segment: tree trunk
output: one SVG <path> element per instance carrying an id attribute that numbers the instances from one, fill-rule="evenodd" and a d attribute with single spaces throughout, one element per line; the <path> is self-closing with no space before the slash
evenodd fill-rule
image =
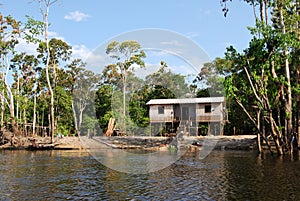
<path id="1" fill-rule="evenodd" d="M 74 124 L 76 132 L 77 134 L 79 132 L 77 120 L 77 117 L 75 108 L 73 98 L 72 101 L 72 108 L 73 114 Z"/>
<path id="2" fill-rule="evenodd" d="M 261 142 L 260 137 L 261 139 L 260 133 L 258 130 L 257 135 L 257 150 L 258 154 L 260 154 L 262 150 L 261 147 Z M 257 125 L 258 129 L 261 129 L 261 123 L 260 125 L 261 117 L 260 119 L 261 114 L 261 110 L 260 109 L 257 113 Z"/>
<path id="3" fill-rule="evenodd" d="M 288 148 L 290 148 L 289 142 L 291 141 L 292 125 L 292 92 L 291 87 L 290 68 L 289 64 L 288 55 L 289 53 L 287 48 L 286 47 L 284 51 L 285 61 L 285 66 L 286 86 L 286 92 L 287 100 L 285 104 L 285 115 L 286 123 L 285 132 L 285 136 L 284 136 L 288 141 Z M 280 23 L 282 30 L 282 34 L 286 34 L 286 29 L 284 20 L 283 11 L 282 5 L 279 5 L 279 9 L 280 15 L 279 20 L 280 18 Z"/>
<path id="4" fill-rule="evenodd" d="M 297 128 L 296 132 L 297 132 L 298 145 L 300 145 L 300 93 L 298 93 L 297 96 L 297 113 L 296 122 Z M 296 72 L 297 77 L 296 82 L 298 86 L 300 83 L 300 68 L 298 65 L 297 67 L 297 74 Z M 299 0 L 296 0 L 296 5 L 297 15 L 298 19 L 300 15 L 300 5 Z M 298 41 L 300 41 L 300 23 L 298 20 L 297 22 L 297 29 Z"/>
<path id="5" fill-rule="evenodd" d="M 26 123 L 27 125 L 26 114 L 26 110 L 24 107 L 23 112 L 23 126 L 24 134 L 23 135 L 27 136 L 28 135 L 27 128 Z"/>
<path id="6" fill-rule="evenodd" d="M 282 136 L 280 132 L 278 130 L 277 125 L 273 122 L 275 122 L 273 118 L 272 112 L 270 112 L 269 114 L 270 128 L 271 126 L 272 137 L 276 147 L 277 153 L 279 155 L 283 155 L 284 151 L 283 148 L 282 143 L 279 142 L 282 140 Z"/>
<path id="7" fill-rule="evenodd" d="M 298 145 L 300 144 L 300 93 L 298 93 L 297 96 L 297 121 L 296 119 L 297 123 L 296 122 L 297 127 Z M 300 71 L 298 67 L 297 72 L 297 82 L 299 86 L 300 83 Z"/>
<path id="8" fill-rule="evenodd" d="M 0 95 L 1 99 L 1 116 L 0 129 L 2 130 L 4 122 L 4 115 L 5 111 L 4 98 L 4 90 L 1 91 L 1 97 Z"/>
<path id="9" fill-rule="evenodd" d="M 10 118 L 12 129 L 14 135 L 19 135 L 19 131 L 16 125 L 15 116 L 14 100 L 14 96 L 8 83 L 7 82 L 6 76 L 8 75 L 9 68 L 9 64 L 8 57 L 5 58 L 6 66 L 6 74 L 1 77 L 4 84 L 5 85 L 7 94 L 9 98 L 9 102 L 7 102 L 9 109 L 10 114 Z M 3 97 L 4 99 L 4 96 Z"/>
<path id="10" fill-rule="evenodd" d="M 86 107 L 80 107 L 79 119 L 78 124 L 78 128 L 80 131 L 82 122 L 83 116 L 83 112 L 85 108 Z"/>
<path id="11" fill-rule="evenodd" d="M 126 133 L 126 92 L 127 78 L 127 74 L 126 69 L 124 73 L 123 84 L 123 121 L 122 119 L 123 123 L 123 128 L 122 128 Z"/>
<path id="12" fill-rule="evenodd" d="M 265 13 L 264 0 L 260 0 L 259 2 L 260 16 L 262 22 L 264 22 L 265 18 L 265 14 L 264 16 Z"/>
<path id="13" fill-rule="evenodd" d="M 36 130 L 35 132 L 36 122 L 36 91 L 34 91 L 34 98 L 33 113 L 33 122 L 32 133 L 34 137 L 36 132 Z"/>
<path id="14" fill-rule="evenodd" d="M 14 110 L 14 97 L 8 84 L 6 83 L 8 95 L 9 95 L 10 102 L 9 103 L 9 107 L 10 115 L 12 130 L 14 134 L 15 135 L 19 135 L 19 132 L 16 124 Z"/>
<path id="15" fill-rule="evenodd" d="M 265 17 L 265 24 L 268 25 L 268 9 L 269 5 L 268 4 L 268 0 L 264 0 L 264 5 L 265 3 L 264 7 L 265 11 L 264 9 Z"/>
<path id="16" fill-rule="evenodd" d="M 17 119 L 21 118 L 21 110 L 19 115 L 19 102 L 17 98 L 16 103 L 16 119 L 19 120 Z M 18 98 L 19 92 L 19 84 L 20 86 L 19 80 L 19 76 L 18 74 L 17 81 L 17 90 L 15 94 L 15 96 L 17 96 Z M 16 125 L 19 129 L 19 124 L 17 120 Z"/>
<path id="17" fill-rule="evenodd" d="M 45 1 L 46 6 L 44 11 L 40 1 L 40 9 L 43 15 L 44 20 L 45 32 L 44 30 L 45 37 L 46 49 L 47 53 L 46 64 L 46 75 L 47 83 L 50 94 L 50 119 L 49 126 L 51 139 L 51 143 L 53 143 L 54 139 L 55 127 L 54 104 L 54 93 L 51 85 L 49 72 L 50 66 L 50 56 L 49 38 L 48 33 L 49 35 L 49 24 L 48 20 L 49 12 L 50 5 L 52 4 L 50 0 L 46 0 L 48 1 Z"/>

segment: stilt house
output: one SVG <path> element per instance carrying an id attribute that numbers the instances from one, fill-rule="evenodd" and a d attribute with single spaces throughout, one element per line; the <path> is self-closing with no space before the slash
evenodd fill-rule
<path id="1" fill-rule="evenodd" d="M 161 135 L 167 133 L 175 133 L 181 131 L 189 135 L 223 135 L 223 126 L 225 122 L 226 118 L 225 97 L 206 97 L 204 98 L 196 98 L 174 99 L 152 99 L 146 104 L 149 105 L 149 111 L 151 131 L 151 135 Z"/>

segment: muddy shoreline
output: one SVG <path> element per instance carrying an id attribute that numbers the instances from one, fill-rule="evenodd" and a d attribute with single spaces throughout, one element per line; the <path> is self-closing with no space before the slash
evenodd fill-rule
<path id="1" fill-rule="evenodd" d="M 256 149 L 256 135 L 243 135 L 241 136 L 218 136 L 202 137 L 186 136 L 182 138 L 162 137 L 142 137 L 138 136 L 132 137 L 133 136 L 121 137 L 98 137 L 88 138 L 84 136 L 82 137 L 69 137 L 55 138 L 52 144 L 50 137 L 15 137 L 9 142 L 0 146 L 0 150 L 15 150 L 19 149 L 36 150 L 81 150 L 97 148 L 101 147 L 102 148 L 135 149 L 156 151 L 157 150 L 168 150 L 173 147 L 179 147 L 179 146 L 187 148 L 192 151 L 199 150 L 206 146 L 213 146 L 213 149 L 218 150 L 252 150 Z"/>
<path id="2" fill-rule="evenodd" d="M 53 143 L 51 143 L 51 138 L 49 137 L 30 137 L 14 136 L 6 143 L 0 146 L 0 150 L 83 150 L 84 148 L 78 137 L 66 137 L 58 138 L 56 137 L 53 141 Z"/>
<path id="3" fill-rule="evenodd" d="M 256 150 L 256 135 L 245 135 L 243 136 L 216 136 L 204 137 L 186 136 L 182 138 L 168 137 L 143 137 L 139 136 L 131 137 L 95 137 L 91 139 L 84 137 L 80 138 L 84 145 L 86 149 L 102 149 L 106 147 L 108 148 L 125 149 L 134 149 L 156 151 L 164 151 L 169 150 L 175 148 L 183 148 L 188 150 L 195 151 L 200 150 L 206 147 L 210 147 L 216 150 Z"/>

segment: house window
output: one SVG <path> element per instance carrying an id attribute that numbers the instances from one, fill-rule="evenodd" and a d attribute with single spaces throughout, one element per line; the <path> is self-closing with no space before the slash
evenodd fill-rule
<path id="1" fill-rule="evenodd" d="M 211 105 L 205 105 L 205 113 L 211 113 L 212 109 Z"/>
<path id="2" fill-rule="evenodd" d="M 164 106 L 159 106 L 158 109 L 158 114 L 164 114 L 164 108 L 165 110 Z"/>

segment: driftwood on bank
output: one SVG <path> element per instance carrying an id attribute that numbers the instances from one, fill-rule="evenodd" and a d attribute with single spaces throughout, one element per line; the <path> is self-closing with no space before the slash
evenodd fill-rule
<path id="1" fill-rule="evenodd" d="M 115 119 L 114 118 L 110 118 L 109 121 L 107 129 L 105 135 L 107 136 L 111 136 L 113 133 L 115 126 Z"/>
<path id="2" fill-rule="evenodd" d="M 4 145 L 11 142 L 12 139 L 14 135 L 12 134 L 14 133 L 5 130 L 4 131 L 0 131 L 0 146 L 3 145 Z"/>

